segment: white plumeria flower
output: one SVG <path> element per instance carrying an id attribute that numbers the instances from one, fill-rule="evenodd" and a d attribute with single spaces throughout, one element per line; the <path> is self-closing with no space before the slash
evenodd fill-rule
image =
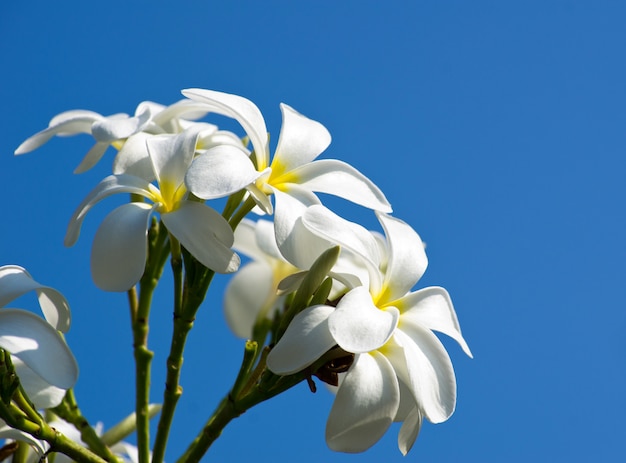
<path id="1" fill-rule="evenodd" d="M 148 101 L 140 102 L 135 111 L 135 115 L 131 117 L 123 113 L 106 116 L 87 110 L 73 110 L 64 112 L 54 117 L 47 128 L 28 138 L 15 151 L 16 155 L 24 154 L 39 148 L 54 136 L 70 136 L 82 133 L 93 135 L 97 143 L 90 149 L 74 172 L 83 173 L 97 164 L 110 145 L 120 150 L 114 163 L 114 174 L 127 173 L 137 175 L 135 164 L 146 165 L 142 160 L 148 160 L 144 138 L 138 143 L 132 143 L 126 148 L 126 143 L 138 135 L 178 134 L 196 124 L 201 124 L 210 131 L 214 142 L 206 142 L 207 148 L 219 143 L 242 144 L 234 134 L 218 131 L 216 126 L 192 121 L 206 115 L 206 105 L 188 100 L 181 100 L 169 106 Z"/>
<path id="2" fill-rule="evenodd" d="M 0 266 L 0 347 L 11 354 L 13 363 L 22 385 L 35 406 L 39 408 L 54 407 L 60 403 L 67 389 L 72 388 L 78 378 L 78 367 L 73 355 L 58 331 L 68 331 L 70 322 L 69 305 L 64 297 L 55 289 L 42 285 L 35 281 L 24 268 L 14 265 Z M 28 311 L 20 309 L 5 308 L 8 303 L 30 291 L 36 291 L 45 320 Z"/>
<path id="3" fill-rule="evenodd" d="M 273 224 L 265 220 L 260 220 L 256 222 L 244 219 L 235 230 L 235 239 L 233 248 L 239 252 L 249 257 L 253 260 L 241 268 L 233 277 L 226 288 L 224 298 L 224 309 L 227 323 L 234 333 L 239 337 L 248 339 L 252 338 L 254 325 L 262 318 L 273 318 L 274 309 L 281 307 L 285 295 L 278 295 L 278 284 L 289 275 L 296 274 L 300 270 L 285 260 L 276 246 Z"/>
<path id="4" fill-rule="evenodd" d="M 114 209 L 102 222 L 94 239 L 91 257 L 91 268 L 94 281 L 101 289 L 111 291 L 126 291 L 138 282 L 145 268 L 147 247 L 147 233 L 152 212 L 157 211 L 168 230 L 195 258 L 208 268 L 220 273 L 229 273 L 238 269 L 240 258 L 230 249 L 234 240 L 233 232 L 224 218 L 214 210 L 203 203 L 188 200 L 188 193 L 183 180 L 194 155 L 198 131 L 194 127 L 178 135 L 165 135 L 146 139 L 154 175 L 158 183 L 158 188 L 145 179 L 128 174 L 114 175 L 105 178 L 80 204 L 70 222 L 65 239 L 65 244 L 70 247 L 76 242 L 86 213 L 99 201 L 116 193 L 128 193 L 140 195 L 152 201 L 152 205 L 142 202 L 131 202 Z"/>
<path id="5" fill-rule="evenodd" d="M 443 333 L 455 339 L 470 358 L 471 353 L 464 339 L 449 295 L 442 287 L 431 287 L 409 292 L 427 268 L 427 260 L 421 239 L 413 229 L 404 222 L 383 214 L 377 214 L 387 237 L 386 260 L 375 253 L 364 255 L 364 265 L 371 269 L 373 263 L 386 261 L 386 266 L 370 274 L 366 285 L 352 288 L 341 298 L 336 307 L 318 305 L 307 308 L 294 318 L 283 336 L 267 357 L 267 365 L 275 373 L 285 375 L 303 370 L 335 346 L 355 357 L 340 385 L 327 422 L 326 439 L 330 449 L 346 452 L 360 452 L 366 450 L 381 438 L 393 421 L 404 421 L 397 440 L 403 455 L 409 451 L 418 435 L 423 417 L 434 423 L 444 422 L 452 415 L 456 402 L 456 381 L 449 355 L 432 330 Z M 325 237 L 332 226 L 318 227 L 323 221 L 308 220 L 303 221 L 318 234 Z M 335 241 L 341 245 L 350 245 L 342 241 L 348 236 L 343 234 Z"/>
<path id="6" fill-rule="evenodd" d="M 243 126 L 254 150 L 255 162 L 245 153 L 231 146 L 218 146 L 197 157 L 185 178 L 189 188 L 197 197 L 211 199 L 226 196 L 245 188 L 264 212 L 271 214 L 273 209 L 269 196 L 277 192 L 282 192 L 295 198 L 307 205 L 320 203 L 314 192 L 335 195 L 371 209 L 384 212 L 391 212 L 391 207 L 381 191 L 365 176 L 348 164 L 338 160 L 315 160 L 330 144 L 331 136 L 323 125 L 304 116 L 285 104 L 280 104 L 283 120 L 276 150 L 271 163 L 269 157 L 269 141 L 265 122 L 259 109 L 250 101 L 240 96 L 203 89 L 187 89 L 182 94 L 195 101 L 204 103 L 210 111 L 234 118 Z M 282 228 L 284 217 L 278 213 L 278 205 L 275 220 L 278 229 Z"/>
<path id="7" fill-rule="evenodd" d="M 86 110 L 70 110 L 57 115 L 50 122 L 48 127 L 27 139 L 14 151 L 16 155 L 24 154 L 39 148 L 55 135 L 64 136 L 76 135 L 81 133 L 90 134 L 95 138 L 96 144 L 90 149 L 74 172 L 81 173 L 91 169 L 102 157 L 109 146 L 138 132 L 148 126 L 151 117 L 150 106 L 138 106 L 135 116 L 131 117 L 125 114 L 117 114 L 105 117 L 95 112 Z"/>

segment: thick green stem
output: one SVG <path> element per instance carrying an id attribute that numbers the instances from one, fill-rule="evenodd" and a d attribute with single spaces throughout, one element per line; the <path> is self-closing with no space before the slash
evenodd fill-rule
<path id="1" fill-rule="evenodd" d="M 136 380 L 136 404 L 137 442 L 139 463 L 148 463 L 150 458 L 149 407 L 149 398 L 151 371 L 151 363 L 154 353 L 148 349 L 149 317 L 153 294 L 160 277 L 170 249 L 166 244 L 168 234 L 166 228 L 162 224 L 153 223 L 149 235 L 149 252 L 145 271 L 140 283 L 139 300 L 135 308 L 131 298 L 131 310 Z"/>

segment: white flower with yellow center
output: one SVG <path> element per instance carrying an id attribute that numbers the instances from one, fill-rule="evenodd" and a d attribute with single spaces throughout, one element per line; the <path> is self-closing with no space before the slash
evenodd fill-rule
<path id="1" fill-rule="evenodd" d="M 193 194 L 206 200 L 226 196 L 245 188 L 265 213 L 272 214 L 274 209 L 270 200 L 271 195 L 286 195 L 307 206 L 320 203 L 315 193 L 324 193 L 337 196 L 376 211 L 391 212 L 391 207 L 383 194 L 373 182 L 347 163 L 333 159 L 315 160 L 330 145 L 331 137 L 327 129 L 321 124 L 304 116 L 285 104 L 280 105 L 283 117 L 281 129 L 275 153 L 270 163 L 268 134 L 262 114 L 252 102 L 240 96 L 203 89 L 187 89 L 182 93 L 194 101 L 205 104 L 208 111 L 234 118 L 242 125 L 253 147 L 254 159 L 240 149 L 227 145 L 214 147 L 197 157 L 186 176 L 186 183 Z M 281 243 L 280 232 L 292 228 L 295 217 L 277 201 L 275 219 L 277 239 Z"/>
<path id="2" fill-rule="evenodd" d="M 107 291 L 126 291 L 139 281 L 145 268 L 147 245 L 147 233 L 151 214 L 156 211 L 172 236 L 203 265 L 219 273 L 229 273 L 238 269 L 240 259 L 230 248 L 235 238 L 229 225 L 221 215 L 203 203 L 188 200 L 188 193 L 184 183 L 184 176 L 194 156 L 199 128 L 194 127 L 178 135 L 165 135 L 148 138 L 146 144 L 157 187 L 144 178 L 127 174 L 113 175 L 104 179 L 80 204 L 70 222 L 65 239 L 66 246 L 71 246 L 77 241 L 85 215 L 98 201 L 117 193 L 129 193 L 142 196 L 151 201 L 153 205 L 143 202 L 132 202 L 121 206 L 112 211 L 101 224 L 94 239 L 91 257 L 92 276 L 97 286 Z"/>
<path id="3" fill-rule="evenodd" d="M 456 405 L 456 380 L 450 359 L 445 349 L 433 331 L 438 331 L 455 339 L 470 357 L 471 353 L 461 334 L 460 327 L 449 295 L 443 288 L 431 287 L 409 292 L 427 268 L 427 260 L 421 240 L 412 228 L 402 221 L 383 214 L 377 214 L 387 236 L 386 259 L 381 257 L 378 250 L 363 255 L 362 265 L 371 270 L 368 278 L 363 278 L 363 271 L 358 273 L 364 285 L 352 288 L 341 298 L 336 306 L 318 305 L 307 308 L 294 318 L 283 336 L 267 357 L 267 366 L 276 374 L 287 375 L 301 371 L 312 364 L 324 354 L 336 346 L 355 357 L 341 383 L 327 422 L 326 439 L 330 449 L 346 452 L 360 452 L 366 450 L 381 438 L 393 421 L 403 421 L 398 440 L 399 448 L 404 455 L 408 452 L 417 437 L 423 416 L 435 424 L 448 420 Z M 350 246 L 359 238 L 344 233 L 331 238 L 332 230 L 338 229 L 336 219 L 315 205 L 303 215 L 303 223 L 317 235 L 341 245 Z"/>

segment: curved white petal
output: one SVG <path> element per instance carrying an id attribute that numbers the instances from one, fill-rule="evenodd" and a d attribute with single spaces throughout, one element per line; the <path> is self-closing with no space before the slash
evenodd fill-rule
<path id="1" fill-rule="evenodd" d="M 18 430 L 6 425 L 4 421 L 0 419 L 0 439 L 8 439 L 25 442 L 30 445 L 33 450 L 38 453 L 38 458 L 34 461 L 38 461 L 42 457 L 49 447 L 48 443 L 42 440 L 38 440 L 28 433 Z M 8 461 L 7 459 L 2 461 Z M 32 463 L 29 460 L 28 463 Z"/>
<path id="2" fill-rule="evenodd" d="M 311 365 L 326 352 L 332 348 L 336 343 L 329 332 L 327 320 L 330 314 L 334 311 L 333 307 L 322 305 L 317 305 L 307 308 L 295 316 L 282 337 L 270 352 L 267 358 L 267 366 L 273 373 L 281 375 L 288 375 L 298 372 Z"/>
<path id="3" fill-rule="evenodd" d="M 195 120 L 203 117 L 208 113 L 206 104 L 187 99 L 183 99 L 163 108 L 158 112 L 153 110 L 153 122 L 165 129 L 174 129 L 171 126 L 173 122 L 181 118 L 191 120 Z M 171 130 L 166 130 L 170 133 L 175 133 Z"/>
<path id="4" fill-rule="evenodd" d="M 144 132 L 140 132 L 128 138 L 116 156 L 113 163 L 113 174 L 117 175 L 124 174 L 132 175 L 143 179 L 147 182 L 151 182 L 156 179 L 146 144 L 146 139 L 153 136 Z"/>
<path id="5" fill-rule="evenodd" d="M 344 219 L 331 211 L 323 205 L 314 205 L 307 208 L 302 217 L 302 224 L 313 233 L 334 244 L 338 244 L 344 249 L 349 250 L 361 258 L 357 265 L 366 268 L 369 275 L 369 281 L 371 293 L 376 293 L 382 284 L 382 276 L 379 270 L 381 259 L 380 249 L 374 236 L 362 226 Z M 362 273 L 359 268 L 357 275 Z"/>
<path id="6" fill-rule="evenodd" d="M 363 452 L 376 443 L 385 433 L 393 421 L 399 404 L 399 391 L 398 382 L 392 366 L 383 355 L 377 352 L 370 354 L 357 355 L 353 364 L 340 385 L 338 392 L 328 418 L 326 429 L 326 438 L 327 444 L 332 450 L 352 453 Z"/>
<path id="7" fill-rule="evenodd" d="M 147 105 L 142 107 L 142 112 L 134 117 L 126 117 L 122 118 L 114 117 L 107 117 L 102 120 L 94 122 L 91 129 L 92 134 L 97 141 L 102 142 L 110 143 L 117 140 L 127 138 L 143 129 L 149 122 L 151 118 L 151 108 Z"/>
<path id="8" fill-rule="evenodd" d="M 46 409 L 59 405 L 65 396 L 66 389 L 59 388 L 51 385 L 45 381 L 17 357 L 13 356 L 12 361 L 13 365 L 22 385 L 28 396 L 37 409 Z"/>
<path id="9" fill-rule="evenodd" d="M 409 294 L 393 303 L 402 313 L 402 320 L 409 320 L 426 328 L 443 333 L 456 341 L 467 355 L 471 358 L 473 357 L 468 345 L 462 336 L 459 322 L 450 297 L 447 291 L 441 287 L 428 287 Z"/>
<path id="10" fill-rule="evenodd" d="M 231 247 L 234 241 L 234 235 L 228 223 L 220 214 L 204 204 L 188 201 L 183 201 L 177 210 L 160 215 L 167 228 L 194 257 L 205 266 L 219 273 L 231 273 L 239 269 L 240 257 L 232 251 Z"/>
<path id="11" fill-rule="evenodd" d="M 293 182 L 312 191 L 334 195 L 376 211 L 391 212 L 392 208 L 381 190 L 369 179 L 353 167 L 343 161 L 326 159 L 312 162 L 301 166 L 291 171 L 286 177 L 286 182 Z"/>
<path id="12" fill-rule="evenodd" d="M 365 287 L 360 286 L 346 293 L 339 302 L 335 311 L 329 318 L 329 329 L 337 344 L 347 352 L 360 353 L 373 351 L 384 345 L 393 334 L 398 322 L 399 313 L 395 308 L 391 307 L 384 311 L 377 308 L 374 304 L 368 291 Z"/>
<path id="13" fill-rule="evenodd" d="M 250 152 L 243 144 L 241 139 L 235 134 L 229 131 L 219 130 L 212 132 L 203 132 L 198 141 L 197 150 L 207 150 L 217 146 L 228 145 L 239 148 L 249 156 Z"/>
<path id="14" fill-rule="evenodd" d="M 428 264 L 422 240 L 416 232 L 406 223 L 396 218 L 380 213 L 376 214 L 385 231 L 388 245 L 388 262 L 383 285 L 384 292 L 380 297 L 380 302 L 390 302 L 403 296 L 414 286 L 424 273 Z"/>
<path id="15" fill-rule="evenodd" d="M 295 266 L 301 269 L 308 269 L 322 252 L 333 246 L 329 241 L 312 233 L 302 223 L 302 217 L 308 205 L 319 204 L 315 197 L 309 198 L 304 195 L 297 197 L 293 194 L 295 190 L 287 194 L 278 190 L 274 190 L 275 202 L 274 228 L 277 245 L 285 259 Z"/>
<path id="16" fill-rule="evenodd" d="M 285 104 L 281 103 L 282 125 L 276 150 L 271 166 L 274 175 L 279 176 L 300 166 L 312 161 L 328 147 L 331 141 L 331 136 L 327 129 L 320 123 L 304 116 Z"/>
<path id="17" fill-rule="evenodd" d="M 132 287 L 140 280 L 145 268 L 147 253 L 147 235 L 150 217 L 154 207 L 146 203 L 134 202 L 120 206 L 107 215 L 98 229 L 94 238 L 91 255 L 91 270 L 94 283 L 101 289 L 107 291 L 126 291 Z"/>
<path id="18" fill-rule="evenodd" d="M 257 106 L 249 100 L 240 96 L 216 91 L 193 88 L 182 91 L 183 95 L 193 100 L 202 102 L 208 105 L 210 111 L 233 118 L 239 122 L 246 132 L 253 146 L 258 164 L 257 166 L 259 171 L 264 170 L 269 164 L 268 159 L 269 155 L 268 150 L 268 137 L 265 122 L 262 115 Z"/>
<path id="19" fill-rule="evenodd" d="M 404 421 L 399 432 L 398 439 L 398 445 L 401 452 L 404 456 L 409 452 L 416 440 L 421 429 L 421 425 L 423 420 L 423 417 L 419 407 L 415 406 Z"/>
<path id="20" fill-rule="evenodd" d="M 110 145 L 108 142 L 97 142 L 87 153 L 83 158 L 79 165 L 75 168 L 74 173 L 77 174 L 83 173 L 95 166 L 100 160 Z"/>
<path id="21" fill-rule="evenodd" d="M 259 260 L 261 261 L 266 260 L 266 255 L 259 247 L 257 242 L 256 233 L 257 222 L 244 218 L 237 227 L 234 232 L 234 239 L 233 248 L 237 251 L 249 257 L 254 260 Z"/>
<path id="22" fill-rule="evenodd" d="M 36 291 L 41 308 L 45 318 L 54 328 L 60 331 L 65 332 L 69 329 L 71 316 L 68 302 L 60 292 L 53 288 L 39 284 L 32 277 L 24 268 L 16 265 L 8 265 L 0 267 L 0 307 L 3 307 L 13 300 L 30 291 Z"/>
<path id="23" fill-rule="evenodd" d="M 94 122 L 105 118 L 97 113 L 91 111 L 79 110 L 73 110 L 64 112 L 54 117 L 47 128 L 30 137 L 21 144 L 15 151 L 15 155 L 25 154 L 36 149 L 47 142 L 51 138 L 56 135 L 64 136 L 82 133 L 91 133 L 91 127 Z"/>
<path id="24" fill-rule="evenodd" d="M 266 256 L 272 259 L 281 261 L 285 261 L 277 245 L 275 235 L 273 223 L 267 220 L 258 220 L 256 224 L 255 233 L 256 241 L 259 248 Z"/>
<path id="25" fill-rule="evenodd" d="M 198 136 L 198 128 L 194 128 L 177 135 L 159 135 L 147 138 L 146 143 L 156 178 L 162 189 L 164 184 L 168 184 L 172 187 L 176 188 L 184 182 L 185 175 L 192 162 L 195 151 L 196 143 Z"/>
<path id="26" fill-rule="evenodd" d="M 229 145 L 224 145 L 212 148 L 195 158 L 185 177 L 185 184 L 192 193 L 202 199 L 213 199 L 223 197 L 239 191 L 255 181 L 261 174 L 257 171 L 247 155 L 242 149 Z"/>
<path id="27" fill-rule="evenodd" d="M 72 246 L 77 240 L 79 236 L 82 223 L 88 211 L 98 202 L 107 197 L 117 193 L 129 193 L 141 195 L 154 201 L 158 200 L 150 190 L 154 188 L 147 182 L 139 177 L 123 174 L 121 175 L 111 175 L 102 180 L 86 197 L 77 208 L 74 214 L 70 220 L 64 241 L 65 246 Z"/>
<path id="28" fill-rule="evenodd" d="M 224 312 L 227 323 L 236 336 L 246 339 L 252 338 L 253 328 L 258 317 L 264 308 L 272 301 L 276 299 L 276 293 L 271 290 L 274 290 L 272 269 L 265 262 L 252 262 L 240 268 L 233 277 L 226 288 L 224 295 Z"/>
<path id="29" fill-rule="evenodd" d="M 57 331 L 41 318 L 25 310 L 13 309 L 2 309 L 0 313 L 0 347 L 15 355 L 44 380 L 54 386 L 64 389 L 72 388 L 78 378 L 78 369 L 75 359 L 66 344 Z"/>
<path id="30" fill-rule="evenodd" d="M 395 343 L 391 342 L 385 353 L 393 364 L 398 376 L 412 391 L 416 401 L 422 409 L 425 416 L 433 423 L 439 423 L 447 420 L 454 411 L 456 403 L 456 381 L 454 371 L 449 357 L 444 347 L 435 335 L 430 331 L 418 325 L 403 321 L 400 329 L 395 332 L 394 339 Z"/>

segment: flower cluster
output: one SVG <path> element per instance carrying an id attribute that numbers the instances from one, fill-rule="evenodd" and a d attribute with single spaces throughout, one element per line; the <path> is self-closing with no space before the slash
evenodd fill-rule
<path id="1" fill-rule="evenodd" d="M 257 106 L 244 97 L 205 89 L 183 89 L 184 99 L 168 106 L 142 101 L 133 115 L 117 114 L 106 117 L 90 111 L 68 111 L 53 118 L 48 127 L 25 141 L 14 154 L 22 154 L 36 149 L 56 135 L 90 134 L 96 141 L 74 172 L 81 173 L 95 166 L 110 146 L 117 150 L 111 172 L 81 201 L 70 221 L 65 239 L 67 247 L 76 243 L 87 212 L 104 198 L 119 193 L 129 194 L 130 200 L 109 213 L 98 228 L 92 244 L 91 267 L 94 284 L 106 291 L 132 291 L 148 273 L 158 279 L 158 267 L 170 253 L 173 263 L 184 261 L 185 292 L 179 290 L 175 305 L 175 320 L 194 318 L 196 297 L 193 284 L 208 288 L 207 272 L 234 273 L 224 295 L 225 318 L 236 335 L 250 340 L 247 348 L 250 353 L 228 398 L 233 403 L 255 404 L 282 391 L 290 378 L 296 383 L 306 379 L 314 390 L 313 375 L 336 388 L 336 398 L 327 422 L 326 439 L 331 450 L 360 453 L 375 444 L 394 422 L 402 422 L 397 443 L 402 453 L 407 454 L 417 437 L 424 417 L 435 424 L 448 420 L 456 406 L 456 382 L 450 358 L 434 331 L 450 336 L 471 357 L 448 292 L 440 287 L 412 289 L 426 270 L 427 260 L 421 238 L 408 224 L 390 215 L 393 211 L 384 194 L 373 182 L 347 163 L 333 159 L 317 159 L 332 142 L 326 127 L 281 103 L 282 123 L 275 151 L 271 152 L 265 120 Z M 53 331 L 69 326 L 69 312 L 58 309 L 64 298 L 49 288 L 41 287 L 11 266 L 11 294 L 33 289 L 39 294 L 46 319 L 54 328 L 38 328 L 37 336 L 57 349 L 46 353 L 66 359 L 67 367 L 50 372 L 37 370 L 29 349 L 10 342 L 22 325 L 10 319 L 41 320 L 28 314 L 2 310 L 8 321 L 0 323 L 0 346 L 13 354 L 16 369 L 31 368 L 53 388 L 69 389 L 75 380 L 73 359 Z M 385 235 L 344 219 L 323 205 L 317 193 L 334 195 L 375 212 Z M 212 113 L 234 119 L 244 130 L 242 137 L 201 120 Z M 228 198 L 221 214 L 211 207 L 212 199 Z M 168 389 L 175 390 L 178 374 L 175 367 L 168 374 Z M 176 402 L 165 393 L 164 411 Z M 252 259 L 242 268 L 238 251 Z M 188 450 L 196 458 L 199 444 L 195 443 Z M 246 217 L 250 212 L 264 217 L 254 220 Z M 157 460 L 162 436 L 157 434 Z M 4 302 L 0 279 L 0 305 Z M 220 407 L 216 413 L 229 413 Z"/>

